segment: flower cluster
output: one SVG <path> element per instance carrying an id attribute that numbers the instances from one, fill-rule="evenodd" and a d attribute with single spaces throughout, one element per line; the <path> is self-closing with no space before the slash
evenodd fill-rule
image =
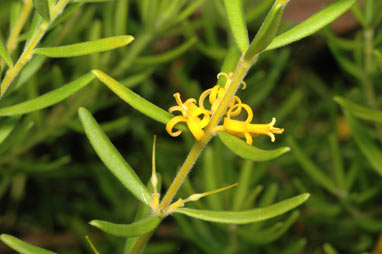
<path id="1" fill-rule="evenodd" d="M 169 112 L 179 111 L 183 114 L 181 115 L 173 117 L 166 125 L 166 129 L 169 134 L 174 137 L 179 136 L 182 132 L 181 130 L 173 131 L 174 126 L 181 122 L 185 122 L 196 140 L 200 140 L 204 137 L 205 133 L 204 129 L 209 123 L 211 116 L 216 110 L 232 81 L 233 74 L 232 71 L 229 75 L 225 73 L 218 73 L 217 78 L 223 76 L 227 79 L 224 87 L 217 85 L 212 88 L 208 89 L 201 94 L 197 106 L 196 99 L 190 98 L 183 103 L 178 92 L 174 94 L 178 106 L 174 106 L 169 109 Z M 281 134 L 285 129 L 273 127 L 277 119 L 273 118 L 271 122 L 267 124 L 252 124 L 253 116 L 253 110 L 246 104 L 242 103 L 238 96 L 234 96 L 228 105 L 222 125 L 215 128 L 216 131 L 224 131 L 241 138 L 245 138 L 247 144 L 251 145 L 254 137 L 255 137 L 261 134 L 269 136 L 274 143 L 275 139 L 274 134 Z M 233 119 L 231 118 L 236 117 L 241 113 L 243 109 L 247 112 L 247 119 L 243 121 Z M 204 107 L 204 102 L 207 97 L 211 105 L 209 110 Z M 242 84 L 244 89 L 246 88 L 246 84 L 243 80 Z"/>

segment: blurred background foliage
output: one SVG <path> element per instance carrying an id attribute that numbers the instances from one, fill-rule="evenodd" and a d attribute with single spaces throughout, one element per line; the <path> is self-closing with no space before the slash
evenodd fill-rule
<path id="1" fill-rule="evenodd" d="M 246 78 L 247 90 L 238 93 L 254 110 L 256 122 L 267 122 L 273 117 L 277 117 L 277 126 L 285 128 L 284 134 L 278 137 L 276 144 L 271 144 L 266 136 L 254 140 L 256 146 L 266 149 L 290 145 L 292 151 L 275 160 L 263 163 L 246 162 L 233 154 L 216 138 L 205 151 L 180 192 L 181 197 L 237 182 L 238 188 L 196 202 L 193 206 L 219 210 L 242 210 L 254 206 L 261 207 L 303 192 L 311 193 L 310 199 L 302 207 L 270 221 L 243 226 L 213 224 L 175 215 L 160 225 L 144 253 L 371 253 L 382 230 L 381 146 L 382 142 L 381 119 L 373 121 L 365 120 L 342 108 L 348 100 L 380 112 L 382 101 L 382 5 L 380 0 L 366 0 L 351 9 L 352 25 L 344 29 L 325 28 L 321 33 L 281 49 L 264 53 Z M 157 152 L 157 169 L 162 174 L 164 188 L 168 186 L 193 143 L 193 137 L 186 134 L 179 138 L 171 138 L 161 125 L 144 116 L 122 101 L 99 82 L 93 83 L 55 106 L 20 117 L 0 117 L 0 232 L 17 236 L 30 243 L 62 253 L 92 253 L 84 237 L 89 235 L 101 253 L 122 253 L 124 240 L 101 233 L 87 224 L 92 219 L 131 223 L 137 209 L 137 202 L 109 172 L 95 154 L 84 134 L 76 113 L 79 106 L 85 106 L 94 114 L 118 149 L 143 180 L 148 183 L 151 172 L 151 154 L 153 134 L 158 135 Z M 223 60 L 233 42 L 223 4 L 221 0 L 167 1 L 116 0 L 104 2 L 87 3 L 81 2 L 71 3 L 42 40 L 44 46 L 63 45 L 118 35 L 130 34 L 136 38 L 131 45 L 107 52 L 72 58 L 50 58 L 35 56 L 25 67 L 15 82 L 15 89 L 0 101 L 0 107 L 16 104 L 57 88 L 96 68 L 107 73 L 145 98 L 164 109 L 174 104 L 172 94 L 179 91 L 186 97 L 198 97 L 201 91 L 214 85 Z M 3 0 L 0 4 L 0 29 L 4 42 L 23 9 L 23 1 Z M 250 34 L 255 34 L 273 0 L 246 0 L 245 5 L 247 24 Z M 18 39 L 22 46 L 28 36 L 27 32 L 36 14 L 32 10 Z M 0 253 L 12 253 L 4 244 L 0 244 Z M 20 45 L 11 56 L 15 60 L 22 50 Z M 292 25 L 286 20 L 281 27 L 282 32 Z M 298 13 L 299 9 L 290 9 L 285 11 Z"/>

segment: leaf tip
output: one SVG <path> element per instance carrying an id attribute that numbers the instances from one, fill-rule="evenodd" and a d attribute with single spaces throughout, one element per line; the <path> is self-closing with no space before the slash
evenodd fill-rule
<path id="1" fill-rule="evenodd" d="M 291 148 L 289 147 L 283 147 L 282 150 L 282 154 L 284 154 L 291 151 Z"/>
<path id="2" fill-rule="evenodd" d="M 281 5 L 285 5 L 288 4 L 289 0 L 276 0 L 276 3 Z"/>
<path id="3" fill-rule="evenodd" d="M 311 193 L 303 193 L 305 194 L 301 194 L 301 197 L 302 203 L 306 201 L 308 198 L 309 200 L 310 194 Z"/>
<path id="4" fill-rule="evenodd" d="M 336 103 L 340 104 L 341 100 L 341 97 L 337 96 L 334 96 L 333 99 Z"/>
<path id="5" fill-rule="evenodd" d="M 98 220 L 93 220 L 89 222 L 89 224 L 95 227 L 99 228 L 100 224 L 99 226 Z"/>
<path id="6" fill-rule="evenodd" d="M 0 237 L 1 240 L 6 243 L 10 241 L 9 240 L 13 237 L 11 235 L 5 234 L 1 234 Z"/>
<path id="7" fill-rule="evenodd" d="M 133 36 L 129 35 L 125 35 L 124 38 L 124 42 L 125 44 L 129 44 L 131 42 L 135 39 Z"/>
<path id="8" fill-rule="evenodd" d="M 83 114 L 87 112 L 87 109 L 83 107 L 79 107 L 78 109 L 78 113 L 81 114 Z"/>

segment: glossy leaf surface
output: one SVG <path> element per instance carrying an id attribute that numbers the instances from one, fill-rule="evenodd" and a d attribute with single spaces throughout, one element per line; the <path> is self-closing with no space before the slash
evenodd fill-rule
<path id="1" fill-rule="evenodd" d="M 96 227 L 105 232 L 110 234 L 122 237 L 130 237 L 139 236 L 149 232 L 156 228 L 160 221 L 160 217 L 156 216 L 151 216 L 149 217 L 131 224 L 117 224 L 99 220 L 92 220 L 90 223 L 91 225 Z"/>
<path id="2" fill-rule="evenodd" d="M 101 71 L 97 70 L 92 71 L 96 76 L 97 78 L 107 86 L 116 94 L 123 100 L 137 110 L 159 122 L 166 124 L 173 117 L 171 114 L 155 105 L 140 96 L 117 81 Z"/>
<path id="3" fill-rule="evenodd" d="M 237 45 L 242 53 L 245 53 L 247 49 L 249 44 L 248 35 L 245 18 L 243 5 L 243 1 L 241 0 L 224 0 L 224 3 L 228 18 L 232 33 Z"/>
<path id="4" fill-rule="evenodd" d="M 294 208 L 298 206 L 304 202 L 309 198 L 310 194 L 306 193 L 299 195 L 264 208 L 259 208 L 243 211 L 222 211 L 202 210 L 187 208 L 179 208 L 174 211 L 179 213 L 203 220 L 214 222 L 232 224 L 246 224 L 266 220 L 285 213 Z"/>
<path id="5" fill-rule="evenodd" d="M 43 55 L 49 57 L 61 58 L 64 57 L 71 57 L 84 55 L 111 50 L 117 48 L 125 46 L 132 42 L 135 38 L 129 35 L 125 35 L 123 36 L 118 36 L 112 37 L 91 41 L 63 46 L 55 47 L 39 48 L 34 51 L 35 54 Z"/>
<path id="6" fill-rule="evenodd" d="M 31 112 L 45 108 L 53 105 L 67 98 L 90 83 L 95 77 L 92 73 L 89 73 L 84 75 L 78 79 L 67 84 L 59 88 L 40 96 L 35 98 L 18 104 L 3 108 L 0 108 L 0 116 L 8 116 L 25 114 Z"/>
<path id="7" fill-rule="evenodd" d="M 345 109 L 354 115 L 362 119 L 378 122 L 382 122 L 382 111 L 373 110 L 363 106 L 356 104 L 349 100 L 338 96 L 333 99 Z"/>
<path id="8" fill-rule="evenodd" d="M 285 32 L 275 38 L 265 50 L 269 50 L 281 47 L 289 44 L 311 35 L 330 23 L 336 19 L 345 12 L 351 8 L 353 4 L 357 2 L 357 0 L 340 0 L 336 1 L 329 5 L 321 11 L 315 14 L 311 17 Z"/>
<path id="9" fill-rule="evenodd" d="M 49 251 L 33 245 L 21 240 L 11 235 L 6 234 L 2 234 L 0 237 L 3 242 L 10 247 L 18 252 L 22 254 L 56 254 L 55 252 Z"/>
<path id="10" fill-rule="evenodd" d="M 218 134 L 220 139 L 226 146 L 229 149 L 235 154 L 239 156 L 244 159 L 248 159 L 254 161 L 265 161 L 273 159 L 278 157 L 290 151 L 290 147 L 282 147 L 277 149 L 271 150 L 264 150 L 248 144 L 240 139 L 234 136 L 224 132 L 219 132 Z"/>
<path id="11" fill-rule="evenodd" d="M 79 116 L 83 126 L 86 134 L 89 140 L 96 152 L 100 158 L 108 168 L 134 196 L 144 203 L 148 204 L 152 200 L 150 193 L 130 166 L 123 158 L 122 156 L 114 146 L 101 128 L 96 121 L 89 111 L 84 108 L 79 108 Z"/>

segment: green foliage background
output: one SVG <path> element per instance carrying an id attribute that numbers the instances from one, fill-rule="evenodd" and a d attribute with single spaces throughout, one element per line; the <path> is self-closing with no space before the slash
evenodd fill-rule
<path id="1" fill-rule="evenodd" d="M 87 223 L 94 219 L 123 223 L 133 222 L 139 203 L 105 167 L 89 144 L 77 114 L 78 107 L 86 107 L 95 117 L 120 152 L 145 184 L 151 176 L 151 155 L 153 134 L 157 135 L 157 170 L 161 174 L 163 189 L 167 189 L 195 139 L 186 131 L 180 138 L 172 138 L 167 134 L 163 125 L 143 115 L 127 104 L 96 79 L 63 101 L 50 107 L 23 115 L 9 117 L 9 106 L 35 98 L 75 80 L 93 69 L 100 69 L 164 110 L 175 104 L 172 94 L 180 91 L 183 98 L 197 98 L 203 90 L 214 86 L 225 56 L 233 49 L 234 42 L 223 1 L 216 0 L 174 1 L 158 0 L 152 1 L 117 0 L 113 1 L 80 1 L 69 4 L 41 41 L 42 47 L 54 47 L 127 34 L 136 37 L 131 44 L 105 52 L 87 50 L 92 54 L 68 58 L 54 58 L 43 50 L 37 51 L 0 102 L 0 232 L 18 237 L 38 246 L 61 253 L 92 253 L 84 237 L 88 234 L 101 253 L 123 253 L 124 239 L 102 233 Z M 381 1 L 365 0 L 363 5 L 351 9 L 361 25 L 339 37 L 327 26 L 318 34 L 282 48 L 263 53 L 246 77 L 247 89 L 237 94 L 253 108 L 256 122 L 266 123 L 276 116 L 278 127 L 286 128 L 284 134 L 278 136 L 275 143 L 270 143 L 268 136 L 254 139 L 255 146 L 268 150 L 289 145 L 291 152 L 271 161 L 254 163 L 240 158 L 227 149 L 219 139 L 214 139 L 203 153 L 178 195 L 182 197 L 238 182 L 237 188 L 186 206 L 214 210 L 243 210 L 255 207 L 264 207 L 304 192 L 311 193 L 310 199 L 295 210 L 271 220 L 241 226 L 209 223 L 178 215 L 170 216 L 157 229 L 143 253 L 381 253 L 373 250 L 382 229 L 382 154 L 381 150 L 382 140 L 382 28 Z M 4 45 L 23 8 L 23 1 L 5 0 L 0 3 L 0 29 Z M 250 39 L 256 33 L 273 1 L 249 1 L 243 1 L 246 21 Z M 13 61 L 17 60 L 39 14 L 32 10 L 18 39 L 20 44 L 11 55 Z M 285 31 L 293 25 L 282 21 L 280 31 Z M 0 253 L 10 253 L 5 245 L 0 245 Z M 2 75 L 3 79 L 7 68 L 4 61 Z M 50 16 L 46 9 L 43 16 Z M 72 89 L 79 89 L 76 82 Z"/>

